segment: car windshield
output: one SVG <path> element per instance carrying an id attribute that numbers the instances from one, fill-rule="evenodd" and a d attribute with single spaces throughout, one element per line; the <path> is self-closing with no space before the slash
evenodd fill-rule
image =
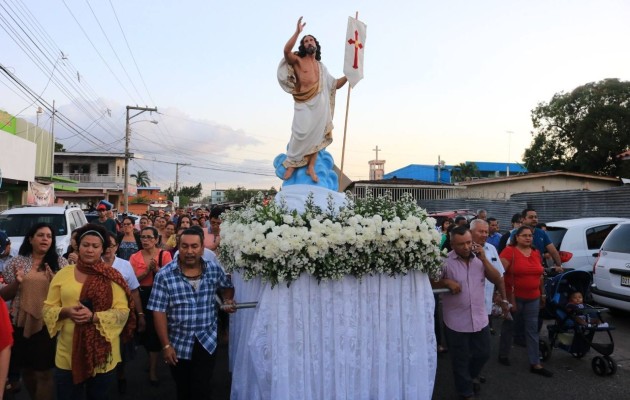
<path id="1" fill-rule="evenodd" d="M 560 249 L 562 242 L 563 239 L 567 231 L 567 228 L 547 226 L 547 234 L 550 239 L 553 243 L 556 248 L 556 249 Z"/>
<path id="2" fill-rule="evenodd" d="M 9 237 L 24 237 L 32 226 L 38 223 L 43 222 L 47 223 L 53 227 L 55 231 L 55 236 L 67 235 L 68 229 L 66 225 L 65 216 L 62 214 L 11 214 L 9 215 L 0 215 L 0 229 L 5 231 Z"/>
<path id="3" fill-rule="evenodd" d="M 613 230 L 607 238 L 602 246 L 602 250 L 605 251 L 621 253 L 630 253 L 630 224 L 622 224 L 617 227 L 617 229 Z"/>

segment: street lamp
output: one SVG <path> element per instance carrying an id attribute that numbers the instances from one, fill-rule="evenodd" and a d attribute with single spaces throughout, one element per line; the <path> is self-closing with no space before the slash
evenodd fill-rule
<path id="1" fill-rule="evenodd" d="M 129 213 L 128 201 L 129 193 L 129 174 L 128 167 L 130 155 L 129 151 L 130 133 L 130 120 L 143 113 L 147 111 L 152 112 L 157 112 L 157 107 L 153 108 L 132 106 L 126 106 L 126 119 L 125 140 L 125 144 L 124 185 L 124 203 L 125 213 Z M 153 120 L 142 120 L 137 122 L 150 122 L 156 124 L 159 122 Z M 140 111 L 130 117 L 129 110 L 135 110 Z"/>
<path id="2" fill-rule="evenodd" d="M 506 131 L 507 134 L 508 132 L 508 162 L 506 166 L 506 176 L 508 177 L 510 176 L 510 172 L 509 167 L 510 169 L 511 143 L 511 135 L 515 132 L 511 131 Z"/>

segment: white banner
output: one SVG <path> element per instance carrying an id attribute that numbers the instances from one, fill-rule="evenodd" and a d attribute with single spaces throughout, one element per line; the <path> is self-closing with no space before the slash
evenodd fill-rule
<path id="1" fill-rule="evenodd" d="M 346 37 L 345 42 L 345 48 L 344 67 L 343 71 L 348 80 L 352 88 L 363 78 L 363 68 L 364 50 L 366 38 L 366 25 L 357 19 L 349 17 Z"/>
<path id="2" fill-rule="evenodd" d="M 52 206 L 54 203 L 54 189 L 53 184 L 46 185 L 35 182 L 29 182 L 29 188 L 27 198 L 27 204 L 35 206 Z"/>

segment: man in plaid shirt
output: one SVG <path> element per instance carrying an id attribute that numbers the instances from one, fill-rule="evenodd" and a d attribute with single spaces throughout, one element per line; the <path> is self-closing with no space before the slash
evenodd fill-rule
<path id="1" fill-rule="evenodd" d="M 155 327 L 162 346 L 162 352 L 165 363 L 169 365 L 177 388 L 177 396 L 178 400 L 211 398 L 210 384 L 214 366 L 215 352 L 217 345 L 217 309 L 214 298 L 218 288 L 223 297 L 226 312 L 235 312 L 234 289 L 230 281 L 222 269 L 217 263 L 203 259 L 203 236 L 197 231 L 188 228 L 181 234 L 179 246 L 179 256 L 156 274 L 150 299 L 147 308 L 153 311 Z"/>

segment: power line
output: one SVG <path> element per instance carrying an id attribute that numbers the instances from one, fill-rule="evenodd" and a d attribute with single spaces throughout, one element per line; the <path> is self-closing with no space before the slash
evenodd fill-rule
<path id="1" fill-rule="evenodd" d="M 51 46 L 45 42 L 52 42 L 49 35 L 47 35 L 37 20 L 24 5 L 18 5 L 15 7 L 23 9 L 19 11 L 12 9 L 11 10 L 16 17 L 19 13 L 19 23 L 16 19 L 4 6 L 3 9 L 7 12 L 3 15 L 8 15 L 14 22 L 22 32 L 23 36 L 29 40 L 35 47 L 47 60 L 50 65 L 60 65 L 59 71 L 61 76 L 65 79 L 81 98 L 83 103 L 70 93 L 71 92 L 57 77 L 52 71 L 48 70 L 46 64 L 35 51 L 30 48 L 26 40 L 0 15 L 6 24 L 5 30 L 14 41 L 34 63 L 46 76 L 50 75 L 55 84 L 68 98 L 75 106 L 85 113 L 88 118 L 94 119 L 100 118 L 100 113 L 84 95 L 81 87 L 76 85 L 74 79 L 74 73 L 68 74 L 64 69 L 69 62 L 65 56 L 53 42 L 53 49 L 49 49 L 45 52 L 46 46 Z M 83 104 L 88 106 L 99 116 L 95 116 L 88 111 Z M 59 58 L 53 54 L 60 54 L 64 62 L 58 64 Z M 35 37 L 40 36 L 38 45 Z M 35 31 L 43 32 L 44 41 L 41 37 L 43 35 Z M 99 126 L 107 131 L 100 123 Z M 35 28 L 30 29 L 29 24 Z M 95 103 L 99 103 L 98 99 Z M 9 28 L 12 32 L 8 31 Z"/>
<path id="2" fill-rule="evenodd" d="M 88 0 L 86 0 L 86 3 L 97 23 L 106 40 L 124 72 L 132 86 L 142 102 L 145 103 L 143 98 L 136 87 L 133 81 L 129 75 L 125 67 L 117 53 L 109 38 L 96 14 L 93 9 Z"/>
<path id="3" fill-rule="evenodd" d="M 113 71 L 111 67 L 107 62 L 95 45 L 81 24 L 67 4 L 65 0 L 62 1 L 64 5 L 83 33 L 99 57 L 106 66 L 112 75 L 127 94 L 131 100 L 133 97 L 117 76 Z"/>

